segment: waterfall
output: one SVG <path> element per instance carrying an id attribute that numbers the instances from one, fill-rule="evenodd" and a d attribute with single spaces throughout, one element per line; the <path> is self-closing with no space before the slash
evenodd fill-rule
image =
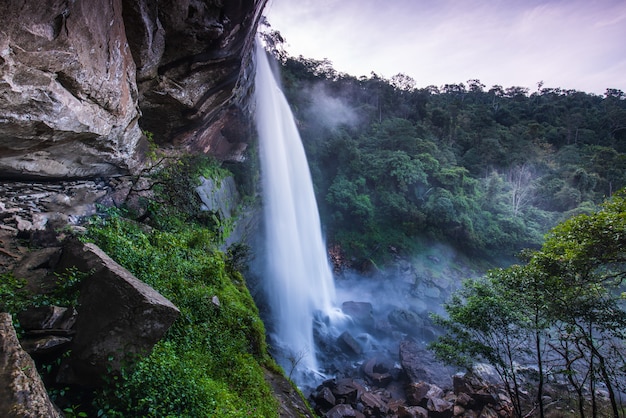
<path id="1" fill-rule="evenodd" d="M 266 52 L 257 40 L 255 85 L 256 93 L 256 123 L 259 136 L 266 236 L 266 269 L 264 282 L 268 300 L 273 331 L 273 344 L 280 347 L 284 359 L 276 358 L 289 375 L 296 369 L 318 371 L 313 336 L 313 318 L 319 312 L 325 316 L 333 316 L 334 283 L 322 235 L 318 210 L 307 160 L 299 133 L 289 105 L 274 76 Z"/>

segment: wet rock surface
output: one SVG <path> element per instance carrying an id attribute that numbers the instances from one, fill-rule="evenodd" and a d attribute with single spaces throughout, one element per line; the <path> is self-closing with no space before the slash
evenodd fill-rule
<path id="1" fill-rule="evenodd" d="M 325 417 L 396 417 L 400 418 L 435 417 L 510 417 L 512 413 L 510 401 L 498 387 L 485 384 L 476 378 L 456 375 L 455 379 L 465 391 L 457 391 L 450 388 L 444 390 L 436 385 L 424 382 L 410 382 L 405 378 L 400 379 L 401 391 L 390 382 L 386 385 L 377 386 L 357 377 L 327 380 L 317 387 L 310 395 L 310 401 L 318 415 Z"/>
<path id="2" fill-rule="evenodd" d="M 343 301 L 340 310 L 350 318 L 341 324 L 321 320 L 314 332 L 319 346 L 318 359 L 325 374 L 333 377 L 306 391 L 312 405 L 321 417 L 474 417 L 495 415 L 501 417 L 511 416 L 511 404 L 499 383 L 489 383 L 478 378 L 462 375 L 458 369 L 447 367 L 437 360 L 427 347 L 440 332 L 430 317 L 430 313 L 439 310 L 461 276 L 472 276 L 471 272 L 450 270 L 440 258 L 424 256 L 422 260 L 397 260 L 393 269 L 354 276 L 349 271 L 338 279 L 338 298 Z"/>

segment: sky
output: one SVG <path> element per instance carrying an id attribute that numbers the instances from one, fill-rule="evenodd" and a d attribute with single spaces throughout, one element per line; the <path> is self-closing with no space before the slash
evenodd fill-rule
<path id="1" fill-rule="evenodd" d="M 626 0 L 269 0 L 264 13 L 273 29 L 279 31 L 286 41 L 285 48 L 290 55 L 316 59 L 329 59 L 336 70 L 355 76 L 370 76 L 372 72 L 387 79 L 401 72 L 413 78 L 418 88 L 463 83 L 471 79 L 478 79 L 489 88 L 495 85 L 528 87 L 532 93 L 537 90 L 539 81 L 546 88 L 572 89 L 602 95 L 608 87 L 626 91 Z"/>

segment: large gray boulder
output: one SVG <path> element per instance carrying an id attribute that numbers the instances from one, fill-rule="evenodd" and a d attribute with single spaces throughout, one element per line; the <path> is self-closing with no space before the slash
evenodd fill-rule
<path id="1" fill-rule="evenodd" d="M 408 378 L 410 383 L 428 382 L 444 388 L 452 386 L 452 380 L 451 376 L 457 371 L 453 368 L 445 366 L 436 359 L 431 351 L 427 349 L 422 345 L 410 340 L 405 340 L 400 342 L 399 353 L 400 363 Z"/>
<path id="2" fill-rule="evenodd" d="M 168 300 L 114 261 L 99 248 L 93 244 L 85 244 L 73 239 L 65 246 L 57 270 L 62 271 L 72 266 L 89 275 L 82 281 L 78 305 L 78 318 L 74 327 L 76 332 L 70 348 L 72 353 L 63 366 L 58 380 L 67 383 L 74 383 L 90 386 L 99 385 L 102 377 L 110 373 L 119 373 L 122 367 L 132 364 L 138 357 L 147 355 L 173 323 L 179 314 L 179 310 Z"/>
<path id="3" fill-rule="evenodd" d="M 24 351 L 20 345 L 13 327 L 11 315 L 7 313 L 0 313 L 0 416 L 8 418 L 14 418 L 62 417 L 49 398 L 43 383 L 37 371 L 35 363 L 29 355 Z"/>

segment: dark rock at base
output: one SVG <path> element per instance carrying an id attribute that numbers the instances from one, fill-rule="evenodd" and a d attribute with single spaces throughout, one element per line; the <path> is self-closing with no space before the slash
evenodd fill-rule
<path id="1" fill-rule="evenodd" d="M 329 418 L 345 418 L 356 417 L 356 411 L 350 405 L 344 404 L 337 405 L 327 412 L 326 417 Z"/>
<path id="2" fill-rule="evenodd" d="M 12 324 L 12 317 L 7 313 L 0 313 L 0 416 L 8 418 L 36 418 L 41 417 L 54 418 L 63 416 L 54 406 L 50 400 L 33 360 L 21 347 Z"/>
<path id="3" fill-rule="evenodd" d="M 420 318 L 418 314 L 409 310 L 403 309 L 395 309 L 388 314 L 388 318 L 389 322 L 397 327 L 401 330 L 405 332 L 413 334 L 417 332 L 420 328 L 424 326 L 424 321 Z"/>
<path id="4" fill-rule="evenodd" d="M 357 355 L 361 354 L 363 350 L 358 342 L 348 331 L 344 331 L 337 339 L 338 344 L 347 354 L 352 355 L 356 354 Z"/>
<path id="5" fill-rule="evenodd" d="M 440 398 L 433 397 L 428 399 L 427 408 L 429 412 L 429 416 L 437 418 L 450 418 L 453 416 L 453 412 L 454 404 L 445 400 Z"/>
<path id="6" fill-rule="evenodd" d="M 367 416 L 385 416 L 389 410 L 387 404 L 378 394 L 370 392 L 366 392 L 361 395 L 360 400 L 364 406 L 364 411 Z"/>
<path id="7" fill-rule="evenodd" d="M 400 343 L 399 351 L 400 363 L 410 382 L 416 383 L 422 381 L 429 382 L 442 387 L 450 387 L 452 382 L 450 376 L 454 374 L 454 370 L 443 365 L 436 360 L 431 352 L 423 348 L 418 344 L 409 340 L 405 340 Z"/>
<path id="8" fill-rule="evenodd" d="M 425 408 L 418 406 L 402 406 L 398 408 L 396 413 L 399 418 L 428 418 L 428 412 Z"/>
<path id="9" fill-rule="evenodd" d="M 21 327 L 25 330 L 50 330 L 54 329 L 65 330 L 69 330 L 74 324 L 77 318 L 77 313 L 74 308 L 70 308 L 55 306 L 43 306 L 39 307 L 31 307 L 18 314 L 17 317 Z"/>
<path id="10" fill-rule="evenodd" d="M 21 341 L 21 344 L 24 350 L 32 356 L 35 357 L 56 353 L 60 354 L 68 348 L 71 342 L 71 338 L 67 337 L 51 335 L 44 335 L 44 336 L 33 338 L 26 338 Z"/>
<path id="11" fill-rule="evenodd" d="M 363 372 L 369 381 L 373 384 L 378 387 L 384 387 L 388 385 L 393 379 L 392 375 L 389 372 L 389 368 L 382 364 L 378 362 L 376 358 L 371 358 L 363 364 L 362 368 Z"/>
<path id="12" fill-rule="evenodd" d="M 342 310 L 345 314 L 349 315 L 354 322 L 358 325 L 362 326 L 366 328 L 370 328 L 374 326 L 373 308 L 372 304 L 368 302 L 363 302 L 347 301 L 342 304 Z"/>
<path id="13" fill-rule="evenodd" d="M 408 405 L 413 406 L 426 406 L 427 402 L 427 395 L 432 385 L 424 382 L 418 382 L 416 383 L 410 383 L 406 388 L 406 393 L 407 401 Z"/>
<path id="14" fill-rule="evenodd" d="M 331 408 L 336 404 L 336 400 L 330 388 L 323 386 L 320 390 L 313 395 L 313 399 L 318 406 L 323 409 L 327 409 Z"/>

